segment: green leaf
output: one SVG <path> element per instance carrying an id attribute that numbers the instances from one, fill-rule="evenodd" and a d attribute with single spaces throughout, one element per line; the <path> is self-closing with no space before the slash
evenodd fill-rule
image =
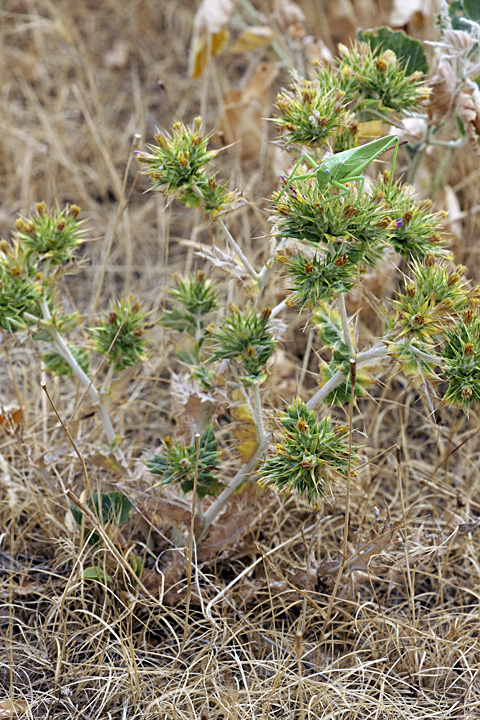
<path id="1" fill-rule="evenodd" d="M 92 497 L 88 502 L 88 506 L 100 520 L 102 524 L 119 525 L 123 524 L 128 518 L 132 508 L 131 502 L 118 491 L 114 491 L 109 493 L 94 493 Z M 96 545 L 100 542 L 101 537 L 97 531 L 93 530 L 90 526 L 85 526 L 85 533 L 88 537 L 88 543 L 91 545 Z M 71 505 L 70 509 L 77 524 L 81 527 L 83 516 L 82 512 L 75 506 Z"/>
<path id="2" fill-rule="evenodd" d="M 142 560 L 137 555 L 131 554 L 128 559 L 129 563 L 137 577 L 140 578 L 143 570 L 143 564 Z M 133 581 L 134 586 L 136 583 L 136 581 Z"/>
<path id="3" fill-rule="evenodd" d="M 476 22 L 480 21 L 480 0 L 463 0 L 463 7 L 464 11 L 468 18 Z"/>
<path id="4" fill-rule="evenodd" d="M 97 566 L 90 566 L 84 570 L 83 575 L 83 579 L 90 579 L 106 584 L 111 584 L 111 577 L 103 571 L 101 567 Z"/>
<path id="5" fill-rule="evenodd" d="M 63 376 L 71 377 L 73 370 L 63 357 L 55 350 L 50 350 L 43 357 L 46 369 L 47 370 L 54 373 L 59 376 L 65 375 Z M 81 369 L 88 375 L 89 369 L 89 360 L 87 351 L 82 348 L 78 348 L 68 343 L 68 347 Z"/>
<path id="6" fill-rule="evenodd" d="M 370 30 L 365 32 L 357 31 L 357 39 L 365 42 L 369 44 L 373 51 L 377 50 L 382 51 L 389 49 L 393 51 L 397 57 L 399 61 L 410 74 L 418 71 L 424 74 L 428 74 L 429 68 L 427 58 L 422 43 L 415 39 L 409 37 L 402 31 L 394 31 L 385 27 L 374 30 Z"/>
<path id="7" fill-rule="evenodd" d="M 455 117 L 456 120 L 457 128 L 460 136 L 464 139 L 468 136 L 467 135 L 463 121 L 461 119 L 457 113 Z"/>
<path id="8" fill-rule="evenodd" d="M 192 491 L 195 484 L 195 470 L 197 466 L 197 447 L 196 442 L 188 447 L 175 442 L 169 438 L 169 442 L 164 441 L 165 451 L 163 455 L 156 455 L 146 461 L 147 469 L 152 473 L 161 476 L 161 480 L 156 484 L 163 485 L 174 483 L 179 483 L 184 493 Z M 223 486 L 213 472 L 220 461 L 218 446 L 212 426 L 210 424 L 201 435 L 198 451 L 197 486 L 197 494 L 200 499 L 208 495 L 215 496 Z"/>
<path id="9" fill-rule="evenodd" d="M 104 524 L 123 524 L 128 518 L 132 508 L 130 501 L 118 491 L 114 491 L 109 493 L 93 493 L 93 504 L 89 500 L 89 507 L 94 507 L 96 513 L 101 519 Z"/>

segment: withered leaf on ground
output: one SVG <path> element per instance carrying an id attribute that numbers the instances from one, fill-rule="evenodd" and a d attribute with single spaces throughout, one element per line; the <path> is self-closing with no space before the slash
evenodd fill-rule
<path id="1" fill-rule="evenodd" d="M 394 543 L 396 531 L 402 526 L 401 521 L 391 522 L 386 520 L 379 534 L 372 530 L 371 536 L 368 540 L 359 542 L 357 546 L 348 556 L 344 565 L 344 569 L 350 571 L 357 571 L 368 572 L 370 563 L 373 557 L 379 555 Z M 319 571 L 321 575 L 331 574 L 336 572 L 341 568 L 343 557 L 340 555 L 335 561 L 325 561 L 320 564 Z"/>
<path id="2" fill-rule="evenodd" d="M 270 43 L 274 37 L 274 32 L 269 26 L 252 26 L 243 31 L 230 49 L 230 53 L 238 54 L 249 51 Z"/>
<path id="3" fill-rule="evenodd" d="M 480 155 L 480 91 L 477 85 L 459 93 L 458 98 L 458 116 L 464 127 L 467 135 L 473 146 L 474 151 Z"/>
<path id="4" fill-rule="evenodd" d="M 443 122 L 450 112 L 453 106 L 455 87 L 456 83 L 454 74 L 450 64 L 445 59 L 441 59 L 437 67 L 436 73 L 428 83 L 431 91 L 427 108 L 428 115 L 433 124 L 438 126 Z"/>
<path id="5" fill-rule="evenodd" d="M 248 532 L 253 521 L 252 508 L 249 498 L 256 493 L 255 487 L 247 485 L 240 495 L 235 494 L 230 499 L 224 512 L 212 527 L 204 541 L 199 546 L 197 552 L 198 560 L 204 562 L 210 560 L 226 550 L 233 550 Z"/>
<path id="6" fill-rule="evenodd" d="M 217 134 L 225 145 L 239 143 L 239 157 L 244 169 L 248 167 L 248 163 L 257 162 L 264 138 L 263 124 L 269 98 L 268 91 L 278 73 L 278 69 L 275 63 L 265 62 L 259 65 L 254 75 L 243 90 L 231 90 L 225 94 L 222 115 L 219 121 Z"/>
<path id="7" fill-rule="evenodd" d="M 228 25 L 237 0 L 202 0 L 195 15 L 193 32 L 190 49 L 189 66 L 189 74 L 192 79 L 200 77 L 211 58 L 220 52 L 229 36 Z"/>

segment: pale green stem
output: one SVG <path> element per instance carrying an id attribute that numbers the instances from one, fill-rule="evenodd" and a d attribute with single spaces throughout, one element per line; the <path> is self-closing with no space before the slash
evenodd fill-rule
<path id="1" fill-rule="evenodd" d="M 355 357 L 355 352 L 351 336 L 349 323 L 346 309 L 345 300 L 345 294 L 340 292 L 337 296 L 337 304 L 340 314 L 342 326 L 343 331 L 344 341 L 348 349 L 350 357 L 353 358 Z"/>
<path id="2" fill-rule="evenodd" d="M 430 145 L 446 147 L 452 149 L 459 148 L 463 146 L 465 142 L 463 138 L 459 138 L 453 141 L 448 141 L 436 140 L 432 138 L 428 139 L 428 145 Z"/>
<path id="3" fill-rule="evenodd" d="M 73 373 L 90 397 L 93 403 L 98 409 L 108 443 L 112 448 L 113 454 L 125 469 L 127 469 L 127 462 L 122 450 L 119 446 L 112 447 L 114 444 L 117 438 L 110 416 L 100 394 L 89 377 L 82 369 L 71 352 L 62 336 L 57 329 L 51 323 L 44 327 L 48 332 L 57 350 L 62 357 L 72 370 Z M 40 302 L 44 321 L 48 324 L 51 320 L 51 314 L 46 300 L 44 297 Z M 33 321 L 42 325 L 42 320 L 26 313 L 25 316 L 29 321 Z"/>
<path id="4" fill-rule="evenodd" d="M 230 232 L 221 217 L 217 219 L 220 226 L 224 232 L 231 246 L 234 251 L 238 256 L 243 264 L 245 268 L 253 279 L 258 283 L 259 275 L 254 269 L 236 241 Z"/>
<path id="5" fill-rule="evenodd" d="M 233 493 L 247 480 L 249 475 L 254 472 L 261 458 L 267 449 L 269 443 L 272 438 L 272 434 L 268 433 L 264 438 L 263 442 L 259 445 L 248 462 L 244 464 L 236 474 L 230 483 L 215 500 L 204 514 L 202 530 L 198 539 L 198 543 L 202 539 L 208 529 L 222 510 Z"/>
<path id="6" fill-rule="evenodd" d="M 287 307 L 286 300 L 283 300 L 276 306 L 273 309 L 271 313 L 270 318 L 272 318 L 279 314 L 281 311 Z"/>
<path id="7" fill-rule="evenodd" d="M 413 354 L 417 356 L 420 359 L 430 364 L 440 365 L 441 363 L 440 359 L 435 355 L 430 354 L 423 351 L 410 344 L 409 347 Z M 406 344 L 406 342 L 402 342 L 402 344 Z"/>
<path id="8" fill-rule="evenodd" d="M 262 412 L 260 393 L 259 386 L 255 384 L 252 389 L 253 397 L 253 407 L 252 407 L 254 419 L 255 424 L 257 432 L 257 437 L 260 444 L 264 440 L 265 434 Z"/>
<path id="9" fill-rule="evenodd" d="M 114 375 L 114 368 L 113 364 L 110 364 L 107 371 L 104 382 L 103 381 L 102 387 L 100 391 L 101 394 L 106 393 Z"/>
<path id="10" fill-rule="evenodd" d="M 337 371 L 330 379 L 327 383 L 320 388 L 314 396 L 310 399 L 306 405 L 308 410 L 312 411 L 317 409 L 327 396 L 342 383 L 345 377 L 341 371 Z M 371 362 L 388 356 L 388 350 L 386 345 L 380 343 L 369 350 L 358 354 L 355 359 L 357 369 Z"/>
<path id="11" fill-rule="evenodd" d="M 230 483 L 210 506 L 204 515 L 202 531 L 199 537 L 199 542 L 224 507 L 228 500 L 241 484 L 247 480 L 249 475 L 253 474 L 273 437 L 271 433 L 267 433 L 259 444 L 251 459 L 241 467 Z M 337 371 L 318 391 L 306 404 L 308 411 L 315 411 L 325 401 L 326 397 L 344 381 L 345 377 L 341 371 Z M 381 341 L 368 350 L 357 354 L 355 360 L 357 370 L 363 366 L 390 356 L 387 346 Z M 426 362 L 438 364 L 440 360 L 434 355 L 428 354 L 411 346 L 412 352 Z"/>

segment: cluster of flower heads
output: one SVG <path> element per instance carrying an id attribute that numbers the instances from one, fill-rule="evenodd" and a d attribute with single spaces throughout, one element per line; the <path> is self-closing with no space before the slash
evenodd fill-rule
<path id="1" fill-rule="evenodd" d="M 320 303 L 333 297 L 335 293 L 348 291 L 354 286 L 366 268 L 375 266 L 391 247 L 408 261 L 423 260 L 428 255 L 443 257 L 446 253 L 440 229 L 445 217 L 445 213 L 433 213 L 430 201 L 416 202 L 412 196 L 412 187 L 393 182 L 388 198 L 389 173 L 383 173 L 369 191 L 358 195 L 353 187 L 340 197 L 337 188 L 321 189 L 313 172 L 312 178 L 304 178 L 286 186 L 284 190 L 273 197 L 273 210 L 276 217 L 275 234 L 298 241 L 297 252 L 289 255 L 282 249 L 276 259 L 285 266 L 292 285 L 288 303 L 314 308 Z"/>
<path id="2" fill-rule="evenodd" d="M 399 292 L 394 303 L 396 313 L 391 319 L 391 331 L 394 338 L 390 345 L 392 355 L 402 361 L 406 373 L 415 374 L 420 370 L 424 377 L 448 383 L 442 401 L 468 408 L 471 402 L 478 402 L 480 398 L 480 287 L 471 285 L 464 275 L 466 268 L 461 266 L 451 269 L 445 261 L 437 261 L 433 255 L 427 255 L 423 263 L 412 263 L 410 275 L 405 280 L 403 292 Z M 440 350 L 440 357 L 434 354 Z"/>
<path id="3" fill-rule="evenodd" d="M 180 122 L 173 124 L 172 134 L 159 132 L 155 136 L 156 145 L 149 145 L 150 152 L 136 151 L 137 160 L 147 165 L 146 172 L 154 182 L 152 189 L 160 189 L 165 195 L 174 197 L 189 207 L 203 206 L 204 210 L 214 216 L 232 205 L 236 197 L 235 193 L 226 191 L 226 187 L 218 184 L 214 175 L 207 175 L 207 167 L 218 152 L 207 149 L 210 136 L 203 134 L 201 118 L 196 117 L 190 127 Z"/>
<path id="4" fill-rule="evenodd" d="M 41 202 L 36 205 L 36 213 L 30 218 L 19 218 L 15 223 L 15 234 L 10 242 L 2 241 L 0 248 L 0 327 L 9 332 L 25 329 L 35 323 L 38 317 L 42 317 L 42 302 L 50 306 L 50 315 L 56 315 L 52 295 L 52 268 L 67 263 L 72 259 L 75 249 L 81 244 L 83 234 L 82 221 L 78 221 L 79 209 L 76 205 L 67 206 L 61 211 L 56 209 L 49 212 L 45 203 Z M 57 312 L 56 322 L 61 325 L 62 315 Z"/>
<path id="5" fill-rule="evenodd" d="M 36 204 L 36 213 L 31 217 L 18 219 L 15 223 L 15 232 L 11 242 L 3 241 L 0 245 L 0 327 L 9 332 L 29 329 L 34 339 L 48 342 L 76 326 L 81 321 L 78 313 L 64 314 L 58 299 L 56 280 L 59 273 L 66 270 L 75 258 L 75 251 L 83 241 L 84 232 L 83 221 L 79 220 L 80 208 L 75 205 L 67 205 L 63 210 L 55 209 L 49 210 L 44 202 Z M 146 358 L 145 339 L 143 335 L 146 314 L 142 312 L 139 304 L 130 297 L 115 304 L 92 332 L 94 349 L 106 355 L 114 370 L 120 370 Z M 56 350 L 52 349 L 46 352 L 43 358 L 47 369 L 59 375 L 72 375 L 72 364 Z M 88 351 L 83 348 L 68 344 L 68 352 L 73 360 L 84 372 L 88 373 Z"/>
<path id="6" fill-rule="evenodd" d="M 294 82 L 292 92 L 281 92 L 277 99 L 278 116 L 275 121 L 282 128 L 284 140 L 288 143 L 315 145 L 327 144 L 334 153 L 356 146 L 358 139 L 358 125 L 365 118 L 370 118 L 373 111 L 378 116 L 384 116 L 394 112 L 407 112 L 411 109 L 418 109 L 428 100 L 429 90 L 420 71 L 409 73 L 408 69 L 391 50 L 380 51 L 372 49 L 367 43 L 356 43 L 350 48 L 339 45 L 340 55 L 333 66 L 317 63 L 317 75 L 313 80 L 299 79 Z"/>

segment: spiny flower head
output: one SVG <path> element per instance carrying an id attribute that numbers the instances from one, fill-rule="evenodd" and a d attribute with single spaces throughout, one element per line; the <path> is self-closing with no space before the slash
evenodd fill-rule
<path id="1" fill-rule="evenodd" d="M 9 332 L 24 329 L 31 324 L 25 320 L 25 313 L 37 317 L 41 314 L 40 303 L 43 297 L 42 284 L 42 276 L 37 266 L 31 259 L 23 244 L 17 240 L 10 244 L 3 240 L 0 244 L 0 327 Z"/>
<path id="2" fill-rule="evenodd" d="M 335 138 L 339 136 L 341 144 L 351 148 L 355 144 L 358 127 L 350 112 L 345 109 L 343 92 L 333 85 L 327 88 L 316 80 L 312 81 L 304 79 L 293 83 L 293 93 L 288 93 L 284 91 L 278 95 L 276 105 L 281 114 L 274 120 L 284 131 L 283 138 L 288 143 L 296 143 L 313 145 L 330 143 L 337 153 L 341 148 L 336 147 Z"/>
<path id="3" fill-rule="evenodd" d="M 468 409 L 472 402 L 478 403 L 480 399 L 480 320 L 477 306 L 470 306 L 448 332 L 448 342 L 442 354 L 442 368 L 448 383 L 448 389 L 443 398 L 445 402 L 462 406 Z"/>
<path id="4" fill-rule="evenodd" d="M 72 258 L 75 248 L 83 242 L 82 237 L 84 233 L 83 222 L 78 220 L 80 210 L 77 205 L 66 206 L 63 211 L 57 210 L 48 211 L 46 204 L 42 202 L 36 204 L 36 215 L 29 219 L 19 218 L 15 223 L 18 241 L 27 249 L 30 256 L 37 261 L 47 261 L 52 265 L 59 265 L 68 261 Z"/>
<path id="5" fill-rule="evenodd" d="M 94 340 L 94 350 L 107 356 L 108 361 L 112 364 L 115 371 L 119 371 L 135 364 L 140 361 L 144 361 L 147 357 L 146 340 L 144 336 L 146 325 L 145 320 L 148 314 L 142 310 L 140 303 L 131 296 L 114 303 L 109 311 L 107 311 L 99 325 L 91 330 Z"/>
<path id="6" fill-rule="evenodd" d="M 425 84 L 423 75 L 419 72 L 409 73 L 407 68 L 391 50 L 372 49 L 366 42 L 355 42 L 349 49 L 344 45 L 339 45 L 340 57 L 336 62 L 337 66 L 335 74 L 337 85 L 345 94 L 345 99 L 355 104 L 357 111 L 374 109 L 381 113 L 389 110 L 403 112 L 421 107 L 428 99 L 429 91 Z M 317 76 L 321 84 L 329 71 L 328 68 L 321 68 Z"/>
<path id="7" fill-rule="evenodd" d="M 202 133 L 202 118 L 196 117 L 190 127 L 178 122 L 173 125 L 172 134 L 159 132 L 155 137 L 156 145 L 148 145 L 149 152 L 135 151 L 137 160 L 147 165 L 146 172 L 154 182 L 153 189 L 160 189 L 165 195 L 175 197 L 188 207 L 197 207 L 203 205 L 206 212 L 217 214 L 233 202 L 237 194 L 225 192 L 225 186 L 217 184 L 215 176 L 207 176 L 206 168 L 218 152 L 207 149 L 210 135 Z"/>
<path id="8" fill-rule="evenodd" d="M 235 360 L 239 364 L 242 374 L 240 378 L 244 384 L 260 384 L 266 379 L 266 364 L 275 349 L 275 340 L 269 325 L 270 309 L 266 308 L 263 312 L 259 313 L 251 306 L 247 306 L 242 310 L 235 306 L 231 306 L 227 314 L 220 325 L 212 329 L 213 353 L 210 360 L 225 359 Z"/>
<path id="9" fill-rule="evenodd" d="M 305 495 L 310 503 L 317 508 L 331 490 L 332 483 L 345 481 L 348 475 L 349 463 L 348 431 L 345 426 L 332 424 L 331 418 L 327 416 L 318 422 L 314 412 L 308 410 L 302 400 L 298 399 L 282 415 L 281 421 L 282 429 L 281 438 L 274 448 L 274 455 L 267 459 L 259 471 L 261 476 L 260 485 L 272 487 L 283 493 L 288 493 L 295 490 L 301 495 Z M 354 465 L 358 459 L 355 449 L 351 450 L 350 465 Z"/>
<path id="10" fill-rule="evenodd" d="M 168 436 L 163 441 L 164 450 L 163 454 L 154 456 L 145 462 L 150 473 L 161 476 L 158 485 L 167 485 L 173 483 L 178 483 L 184 493 L 191 492 L 195 485 L 195 474 L 197 478 L 197 493 L 200 498 L 210 495 L 215 496 L 223 486 L 213 472 L 220 461 L 220 454 L 218 450 L 218 444 L 212 427 L 210 424 L 201 435 L 198 447 L 196 442 L 189 446 L 185 446 Z"/>
<path id="11" fill-rule="evenodd" d="M 427 254 L 432 254 L 436 257 L 446 257 L 445 241 L 441 233 L 441 227 L 447 217 L 445 212 L 433 212 L 433 204 L 428 200 L 415 200 L 413 187 L 397 182 L 393 183 L 386 200 L 390 179 L 389 171 L 381 174 L 372 189 L 373 197 L 380 201 L 386 202 L 390 208 L 390 214 L 398 220 L 396 227 L 392 226 L 388 241 L 397 253 L 409 261 L 417 260 L 423 262 Z"/>
<path id="12" fill-rule="evenodd" d="M 398 298 L 393 304 L 397 309 L 397 316 L 391 321 L 397 336 L 407 335 L 410 339 L 414 337 L 420 340 L 432 343 L 442 338 L 455 319 L 465 308 L 472 294 L 468 281 L 463 278 L 465 267 L 461 266 L 450 272 L 445 262 L 438 263 L 433 255 L 427 253 L 423 264 L 417 261 L 412 264 L 412 276 L 405 279 L 405 288 L 404 293 L 399 293 Z"/>

